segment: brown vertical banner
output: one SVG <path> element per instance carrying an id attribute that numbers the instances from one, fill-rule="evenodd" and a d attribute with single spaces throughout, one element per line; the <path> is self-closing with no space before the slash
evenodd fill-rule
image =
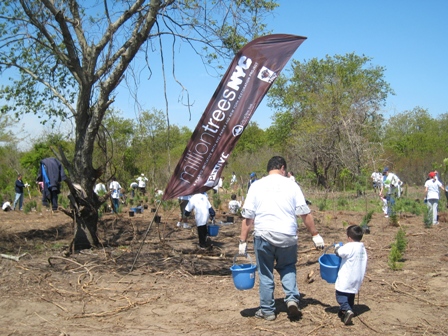
<path id="1" fill-rule="evenodd" d="M 170 199 L 183 195 L 189 195 L 209 190 L 218 183 L 219 178 L 232 150 L 256 109 L 275 79 L 296 50 L 307 37 L 283 34 L 274 34 L 255 39 L 242 48 L 236 55 L 212 97 L 201 118 L 167 186 L 163 196 L 164 200 Z"/>

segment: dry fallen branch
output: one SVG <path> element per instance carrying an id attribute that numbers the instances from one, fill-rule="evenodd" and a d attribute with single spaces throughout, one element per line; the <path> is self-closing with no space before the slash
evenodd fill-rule
<path id="1" fill-rule="evenodd" d="M 125 306 L 123 306 L 111 311 L 107 311 L 99 313 L 95 313 L 79 314 L 73 316 L 73 318 L 97 317 L 100 317 L 111 316 L 130 309 L 139 306 L 144 305 L 148 303 L 159 299 L 161 297 L 157 297 L 141 302 L 132 302 L 128 299 L 129 304 Z"/>
<path id="2" fill-rule="evenodd" d="M 441 307 L 445 307 L 448 305 L 444 304 L 437 304 L 419 297 L 415 295 L 409 293 L 405 291 L 398 289 L 397 283 L 395 282 L 391 284 L 387 282 L 384 280 L 381 281 L 387 284 L 388 284 L 393 291 L 396 292 L 409 296 L 426 303 L 434 306 Z"/>
<path id="3" fill-rule="evenodd" d="M 17 262 L 24 256 L 28 254 L 26 253 L 24 253 L 18 256 L 14 256 L 5 254 L 0 254 L 1 257 L 7 259 L 13 260 Z"/>
<path id="4" fill-rule="evenodd" d="M 258 327 L 253 328 L 256 330 L 265 331 L 271 334 L 279 334 L 287 336 L 285 335 L 288 335 L 282 332 L 277 331 L 270 329 L 269 329 Z"/>
<path id="5" fill-rule="evenodd" d="M 40 298 L 45 301 L 53 304 L 62 310 L 66 312 L 68 311 L 67 309 L 60 305 L 54 302 L 43 297 Z"/>
<path id="6" fill-rule="evenodd" d="M 320 329 L 325 327 L 325 324 L 322 324 L 320 325 L 309 332 L 307 335 L 309 335 Z"/>
<path id="7" fill-rule="evenodd" d="M 376 333 L 383 333 L 381 332 L 380 332 L 371 327 L 358 316 L 357 315 L 357 319 L 369 329 L 375 332 Z"/>

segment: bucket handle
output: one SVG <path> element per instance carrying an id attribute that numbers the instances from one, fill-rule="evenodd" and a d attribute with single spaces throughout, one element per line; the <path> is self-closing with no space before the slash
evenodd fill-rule
<path id="1" fill-rule="evenodd" d="M 233 261 L 233 265 L 237 264 L 236 263 L 236 260 L 238 256 L 242 256 L 246 257 L 249 261 L 251 265 L 255 265 L 252 263 L 252 259 L 248 253 L 244 254 L 240 254 L 238 253 L 234 255 Z"/>
<path id="2" fill-rule="evenodd" d="M 339 243 L 335 243 L 331 244 L 325 248 L 322 254 L 326 254 L 328 249 L 332 248 L 336 248 L 336 245 L 341 246 L 343 246 L 343 243 L 341 242 L 337 242 Z"/>

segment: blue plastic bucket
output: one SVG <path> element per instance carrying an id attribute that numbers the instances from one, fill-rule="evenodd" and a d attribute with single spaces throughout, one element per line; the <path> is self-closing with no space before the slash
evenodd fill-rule
<path id="1" fill-rule="evenodd" d="M 239 290 L 244 290 L 253 289 L 255 282 L 255 277 L 256 265 L 252 264 L 250 257 L 251 256 L 247 256 L 251 263 L 239 264 L 235 264 L 235 260 L 238 255 L 234 256 L 234 264 L 230 268 L 232 275 L 233 280 L 235 287 Z"/>
<path id="2" fill-rule="evenodd" d="M 319 258 L 320 270 L 321 278 L 328 282 L 329 283 L 335 283 L 337 278 L 338 273 L 341 262 L 341 258 L 339 257 L 335 254 L 322 254 Z"/>
<path id="3" fill-rule="evenodd" d="M 219 231 L 219 226 L 217 225 L 208 225 L 208 235 L 211 236 L 217 236 Z"/>

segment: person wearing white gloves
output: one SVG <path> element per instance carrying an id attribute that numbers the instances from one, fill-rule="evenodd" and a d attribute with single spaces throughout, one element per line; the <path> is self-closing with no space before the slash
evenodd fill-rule
<path id="1" fill-rule="evenodd" d="M 286 177 L 286 160 L 279 156 L 273 156 L 267 164 L 267 176 L 253 184 L 249 190 L 242 211 L 243 220 L 242 224 L 239 247 L 239 254 L 246 255 L 247 251 L 247 239 L 252 226 L 254 230 L 254 250 L 257 262 L 257 268 L 259 276 L 259 285 L 260 307 L 255 313 L 255 317 L 270 321 L 275 320 L 274 279 L 274 267 L 280 275 L 285 297 L 289 318 L 296 321 L 301 315 L 298 304 L 300 297 L 296 279 L 297 245 L 297 217 L 301 217 L 307 229 L 311 234 L 316 248 L 324 248 L 324 241 L 317 231 L 315 226 L 313 217 L 299 185 Z"/>

